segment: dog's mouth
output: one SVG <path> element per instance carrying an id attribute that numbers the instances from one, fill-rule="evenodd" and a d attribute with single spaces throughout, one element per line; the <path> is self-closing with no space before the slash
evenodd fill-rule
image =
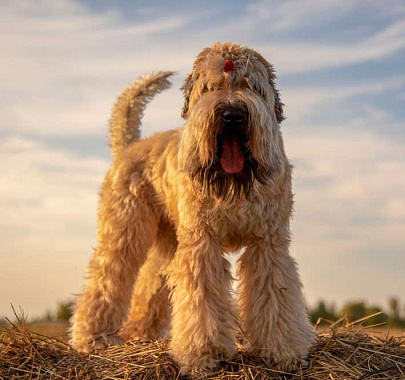
<path id="1" fill-rule="evenodd" d="M 235 133 L 227 133 L 221 137 L 222 152 L 220 157 L 220 161 L 223 169 L 226 173 L 232 174 L 241 172 L 243 170 L 244 164 L 245 159 L 243 151 L 243 142 L 239 135 Z"/>
<path id="2" fill-rule="evenodd" d="M 221 120 L 221 130 L 218 143 L 218 157 L 225 173 L 234 174 L 240 173 L 244 170 L 246 157 L 246 143 L 247 139 L 246 132 L 246 125 L 248 116 L 246 107 L 242 105 L 227 106 L 220 114 Z"/>

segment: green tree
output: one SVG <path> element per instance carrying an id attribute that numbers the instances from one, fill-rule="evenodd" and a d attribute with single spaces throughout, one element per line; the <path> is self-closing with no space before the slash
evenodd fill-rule
<path id="1" fill-rule="evenodd" d="M 388 319 L 386 314 L 382 312 L 381 308 L 377 306 L 368 307 L 364 301 L 355 301 L 346 303 L 343 307 L 340 314 L 342 316 L 346 316 L 349 322 L 354 322 L 359 320 L 370 316 L 374 314 L 380 313 L 380 314 L 364 320 L 363 325 L 368 326 L 381 323 L 386 323 Z"/>
<path id="2" fill-rule="evenodd" d="M 73 301 L 69 301 L 65 302 L 59 303 L 56 316 L 58 321 L 59 320 L 68 321 L 72 315 Z"/>
<path id="3" fill-rule="evenodd" d="M 43 319 L 47 322 L 51 322 L 54 318 L 51 312 L 48 310 L 45 315 Z"/>
<path id="4" fill-rule="evenodd" d="M 313 309 L 309 310 L 309 314 L 311 322 L 314 324 L 318 322 L 319 318 L 323 320 L 335 321 L 337 319 L 337 315 L 335 310 L 335 306 L 333 304 L 329 306 L 323 301 L 321 299 L 316 306 Z"/>
<path id="5" fill-rule="evenodd" d="M 389 313 L 388 322 L 391 326 L 398 327 L 402 327 L 405 325 L 405 321 L 401 319 L 400 310 L 400 302 L 398 298 L 393 297 L 389 299 Z"/>
<path id="6" fill-rule="evenodd" d="M 341 317 L 346 316 L 349 321 L 351 322 L 356 321 L 366 316 L 367 312 L 366 306 L 364 301 L 352 301 L 347 303 L 343 306 L 343 307 L 340 313 Z"/>
<path id="7" fill-rule="evenodd" d="M 381 313 L 365 320 L 364 325 L 367 326 L 375 325 L 380 324 L 386 324 L 388 321 L 388 317 L 386 313 L 384 313 L 382 309 L 378 306 L 371 306 L 366 308 L 366 316 L 370 316 L 374 314 Z"/>

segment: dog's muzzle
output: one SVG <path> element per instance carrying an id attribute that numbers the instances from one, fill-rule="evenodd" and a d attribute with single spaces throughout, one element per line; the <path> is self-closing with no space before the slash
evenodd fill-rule
<path id="1" fill-rule="evenodd" d="M 247 112 L 241 107 L 226 107 L 222 116 L 222 124 L 223 126 L 220 139 L 222 151 L 220 159 L 223 170 L 227 173 L 232 174 L 242 172 L 244 165 L 245 157 L 244 153 L 245 137 L 244 127 L 247 119 Z"/>
<path id="2" fill-rule="evenodd" d="M 231 127 L 236 126 L 236 127 L 241 126 L 244 121 L 245 117 L 245 113 L 243 109 L 239 107 L 228 107 L 224 112 L 223 117 L 223 121 L 224 125 Z"/>

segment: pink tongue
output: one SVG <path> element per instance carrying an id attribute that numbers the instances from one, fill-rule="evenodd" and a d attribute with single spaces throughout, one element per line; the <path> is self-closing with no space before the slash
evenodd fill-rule
<path id="1" fill-rule="evenodd" d="M 240 172 L 243 168 L 244 164 L 244 156 L 240 144 L 238 137 L 235 135 L 230 135 L 225 137 L 222 143 L 223 153 L 221 159 L 222 168 L 223 168 L 225 172 L 230 173 L 236 173 Z"/>

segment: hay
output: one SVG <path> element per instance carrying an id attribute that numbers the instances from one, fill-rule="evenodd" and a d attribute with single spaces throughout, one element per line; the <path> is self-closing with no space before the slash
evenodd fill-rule
<path id="1" fill-rule="evenodd" d="M 21 320 L 7 328 L 0 335 L 0 379 L 82 379 L 143 379 L 147 380 L 158 379 L 182 379 L 179 369 L 168 354 L 168 341 L 145 341 L 133 342 L 120 346 L 113 346 L 97 354 L 86 355 L 77 353 L 65 341 L 35 333 L 28 330 Z M 320 333 L 316 345 L 311 349 L 309 357 L 309 367 L 301 369 L 298 373 L 288 374 L 274 370 L 261 359 L 241 351 L 232 360 L 221 362 L 220 369 L 210 378 L 219 380 L 228 379 L 236 380 L 243 379 L 289 379 L 293 380 L 302 379 L 320 380 L 329 379 L 356 379 L 360 380 L 371 379 L 405 379 L 405 339 L 386 336 L 381 338 L 367 334 L 367 330 L 358 326 L 348 325 L 340 328 L 334 323 L 326 332 Z"/>

